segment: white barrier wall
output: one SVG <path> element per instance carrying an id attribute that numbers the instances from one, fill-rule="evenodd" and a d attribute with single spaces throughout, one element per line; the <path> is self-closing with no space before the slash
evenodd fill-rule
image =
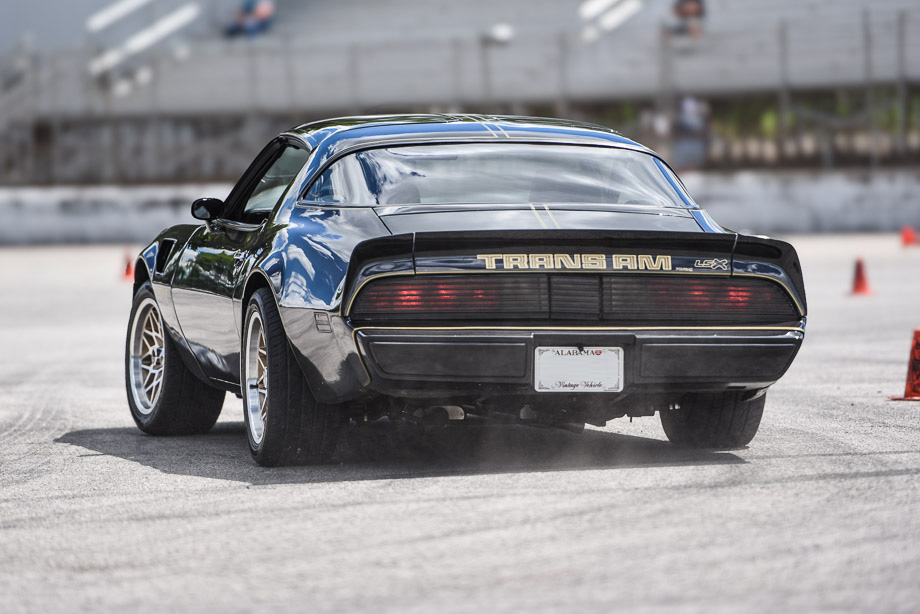
<path id="1" fill-rule="evenodd" d="M 693 197 L 727 228 L 758 234 L 814 232 L 893 231 L 907 225 L 920 228 L 920 170 L 900 170 L 869 172 L 787 172 L 749 171 L 729 173 L 684 173 L 683 178 Z M 202 196 L 226 197 L 232 186 L 225 184 L 119 187 L 0 188 L 0 244 L 107 242 L 147 242 L 163 228 L 173 224 L 195 222 L 189 212 L 191 201 Z"/>
<path id="2" fill-rule="evenodd" d="M 772 171 L 706 172 L 683 173 L 682 179 L 697 202 L 725 227 L 756 234 L 814 232 L 895 231 L 906 225 L 920 227 L 920 170 L 897 169 L 872 172 L 844 171 L 827 172 L 821 171 L 778 172 Z"/>
<path id="3" fill-rule="evenodd" d="M 225 198 L 233 187 L 228 184 L 187 184 L 172 186 L 131 186 L 24 188 L 0 188 L 0 219 L 5 220 L 0 226 L 0 245 L 46 243 L 146 243 L 157 235 L 162 228 L 181 223 L 198 223 L 190 216 L 191 201 L 203 196 Z"/>

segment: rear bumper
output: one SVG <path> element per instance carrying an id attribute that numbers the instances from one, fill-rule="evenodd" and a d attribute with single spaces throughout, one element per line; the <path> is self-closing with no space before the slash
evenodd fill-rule
<path id="1" fill-rule="evenodd" d="M 354 338 L 370 380 L 367 388 L 386 395 L 416 397 L 495 394 L 534 394 L 534 350 L 541 346 L 593 346 L 622 347 L 624 351 L 624 388 L 621 394 L 738 389 L 760 389 L 775 383 L 786 371 L 800 348 L 805 333 L 801 327 L 765 327 L 736 329 L 687 328 L 677 329 L 538 329 L 436 328 L 362 328 L 354 330 Z"/>

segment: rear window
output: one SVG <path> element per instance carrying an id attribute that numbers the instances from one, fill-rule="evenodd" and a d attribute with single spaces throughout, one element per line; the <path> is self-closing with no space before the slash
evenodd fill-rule
<path id="1" fill-rule="evenodd" d="M 686 205 L 670 172 L 651 155 L 626 149 L 565 145 L 544 145 L 511 143 L 493 144 L 470 144 L 404 146 L 367 150 L 348 155 L 331 165 L 314 183 L 305 197 L 307 201 L 353 205 L 467 204 L 563 203 L 619 204 L 672 207 Z"/>

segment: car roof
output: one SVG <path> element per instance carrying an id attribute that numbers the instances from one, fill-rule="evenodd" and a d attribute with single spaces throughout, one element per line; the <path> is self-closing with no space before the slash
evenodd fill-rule
<path id="1" fill-rule="evenodd" d="M 655 155 L 651 150 L 611 129 L 593 124 L 568 120 L 515 116 L 460 114 L 418 114 L 342 117 L 299 125 L 286 132 L 302 139 L 318 152 L 320 158 L 329 159 L 347 150 L 394 144 L 413 144 L 479 141 L 544 142 L 618 147 L 636 150 Z"/>

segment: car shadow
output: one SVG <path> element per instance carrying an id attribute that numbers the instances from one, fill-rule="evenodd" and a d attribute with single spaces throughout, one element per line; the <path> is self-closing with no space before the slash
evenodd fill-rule
<path id="1" fill-rule="evenodd" d="M 243 422 L 221 422 L 205 436 L 157 437 L 147 435 L 134 428 L 102 428 L 71 431 L 54 440 L 88 450 L 81 457 L 105 455 L 132 461 L 166 473 L 245 482 L 255 485 L 287 483 L 313 483 L 525 472 L 550 472 L 592 469 L 658 466 L 686 466 L 745 463 L 743 459 L 733 453 L 679 448 L 662 440 L 591 430 L 578 434 L 565 431 L 516 426 L 455 427 L 417 432 L 392 424 L 351 426 L 343 429 L 335 455 L 327 464 L 299 467 L 264 468 L 255 465 L 248 452 Z"/>

